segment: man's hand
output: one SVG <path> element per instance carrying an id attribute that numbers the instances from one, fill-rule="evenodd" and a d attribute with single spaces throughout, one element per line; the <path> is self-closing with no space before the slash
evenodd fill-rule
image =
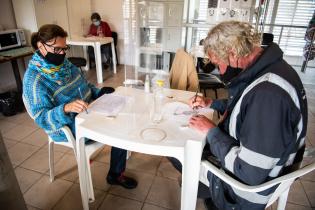
<path id="1" fill-rule="evenodd" d="M 87 103 L 82 100 L 76 100 L 72 102 L 65 105 L 64 108 L 64 112 L 67 113 L 73 112 L 76 113 L 80 113 L 85 110 L 87 109 L 88 105 Z"/>
<path id="2" fill-rule="evenodd" d="M 215 128 L 216 126 L 213 122 L 204 116 L 202 115 L 198 115 L 191 117 L 189 121 L 189 125 L 190 127 L 203 133 L 207 133 L 209 130 L 210 129 Z"/>
<path id="3" fill-rule="evenodd" d="M 212 99 L 203 97 L 204 96 L 196 96 L 198 97 L 193 96 L 189 101 L 189 105 L 194 109 L 195 108 L 201 108 L 210 106 L 212 102 Z"/>

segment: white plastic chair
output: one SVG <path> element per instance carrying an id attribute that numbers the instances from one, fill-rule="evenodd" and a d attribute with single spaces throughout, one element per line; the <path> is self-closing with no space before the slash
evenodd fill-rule
<path id="1" fill-rule="evenodd" d="M 70 129 L 66 126 L 65 126 L 61 128 L 62 130 L 65 134 L 68 141 L 66 142 L 57 142 L 53 141 L 48 135 L 48 144 L 49 160 L 50 178 L 50 182 L 54 182 L 54 144 L 61 145 L 68 147 L 73 149 L 76 159 L 77 160 L 76 146 L 75 139 Z M 85 146 L 86 151 L 85 149 L 87 160 L 86 158 L 88 168 L 87 172 L 87 176 L 89 181 L 88 184 L 88 189 L 89 201 L 92 202 L 95 200 L 93 187 L 92 180 L 91 171 L 90 160 L 91 158 L 96 156 L 105 145 L 101 143 L 97 142 L 92 143 Z M 24 97 L 23 96 L 23 101 L 25 105 L 27 111 L 29 115 L 32 119 L 34 119 L 30 113 L 28 109 L 28 107 L 25 101 Z"/>
<path id="2" fill-rule="evenodd" d="M 221 169 L 218 168 L 214 165 L 208 161 L 205 160 L 201 162 L 200 173 L 200 181 L 205 185 L 209 186 L 209 181 L 207 178 L 207 174 L 209 170 L 213 174 L 232 187 L 242 191 L 251 192 L 260 192 L 278 184 L 279 184 L 272 196 L 270 198 L 266 206 L 266 208 L 270 206 L 273 203 L 279 198 L 278 203 L 277 210 L 285 210 L 287 199 L 291 184 L 298 178 L 314 170 L 315 168 L 315 163 L 314 161 L 310 164 L 288 174 L 284 175 L 272 180 L 262 184 L 254 186 L 250 186 L 242 183 L 236 180 L 227 174 Z M 304 154 L 311 154 L 307 150 Z"/>

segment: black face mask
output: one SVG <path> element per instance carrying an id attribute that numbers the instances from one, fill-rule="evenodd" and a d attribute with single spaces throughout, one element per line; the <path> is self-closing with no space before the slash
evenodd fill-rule
<path id="1" fill-rule="evenodd" d="M 224 74 L 220 75 L 221 80 L 226 84 L 230 83 L 230 81 L 238 75 L 242 70 L 243 69 L 238 68 L 230 67 L 232 66 L 227 66 L 227 68 Z"/>
<path id="2" fill-rule="evenodd" d="M 65 53 L 63 54 L 57 54 L 49 52 L 48 51 L 45 57 L 45 59 L 46 59 L 48 63 L 58 66 L 62 64 L 64 61 L 66 55 Z"/>

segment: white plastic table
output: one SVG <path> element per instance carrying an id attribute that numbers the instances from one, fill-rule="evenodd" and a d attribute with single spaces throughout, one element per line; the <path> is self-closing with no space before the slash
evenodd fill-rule
<path id="1" fill-rule="evenodd" d="M 111 43 L 112 59 L 113 63 L 114 73 L 116 74 L 117 70 L 116 69 L 116 55 L 115 50 L 114 41 L 112 37 L 91 37 L 75 36 L 71 36 L 73 37 L 67 39 L 67 44 L 72 45 L 76 45 L 83 46 L 84 50 L 84 57 L 87 61 L 87 65 L 86 65 L 85 69 L 88 69 L 89 63 L 89 57 L 87 54 L 87 46 L 92 46 L 94 49 L 95 60 L 96 66 L 97 83 L 102 83 L 103 81 L 102 67 L 101 54 L 101 45 Z"/>
<path id="2" fill-rule="evenodd" d="M 77 156 L 81 193 L 83 206 L 85 210 L 89 209 L 89 204 L 88 186 L 93 184 L 91 180 L 87 177 L 88 170 L 86 165 L 84 149 L 85 149 L 84 138 L 89 138 L 107 145 L 147 154 L 176 157 L 183 165 L 182 176 L 181 203 L 181 210 L 194 210 L 196 205 L 201 156 L 206 140 L 206 135 L 198 132 L 188 127 L 182 128 L 178 122 L 174 121 L 171 117 L 164 119 L 157 125 L 150 122 L 150 106 L 152 108 L 153 94 L 147 93 L 142 90 L 125 87 L 118 87 L 114 93 L 117 95 L 129 96 L 131 102 L 126 105 L 116 118 L 112 119 L 107 118 L 102 114 L 90 111 L 88 114 L 81 112 L 76 118 L 76 140 Z M 164 91 L 168 102 L 175 101 L 186 102 L 196 93 L 187 91 L 166 89 Z M 145 128 L 155 128 L 163 130 L 166 134 L 166 138 L 161 141 L 151 140 L 143 138 L 142 134 Z M 211 110 L 211 117 L 213 113 Z"/>

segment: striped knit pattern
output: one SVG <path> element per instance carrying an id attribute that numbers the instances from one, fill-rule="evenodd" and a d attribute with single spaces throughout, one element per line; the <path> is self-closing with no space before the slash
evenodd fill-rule
<path id="1" fill-rule="evenodd" d="M 93 85 L 88 83 L 81 73 L 78 68 L 65 59 L 64 65 L 70 69 L 70 78 L 66 84 L 62 85 L 57 81 L 49 78 L 42 70 L 43 66 L 45 66 L 45 60 L 36 52 L 33 56 L 30 62 L 27 70 L 24 76 L 23 83 L 23 99 L 30 115 L 41 128 L 55 141 L 67 141 L 66 137 L 61 128 L 65 125 L 69 127 L 75 136 L 75 113 L 64 113 L 64 106 L 68 103 L 80 98 L 79 88 L 80 88 L 85 102 L 90 102 L 96 98 L 100 90 Z"/>

